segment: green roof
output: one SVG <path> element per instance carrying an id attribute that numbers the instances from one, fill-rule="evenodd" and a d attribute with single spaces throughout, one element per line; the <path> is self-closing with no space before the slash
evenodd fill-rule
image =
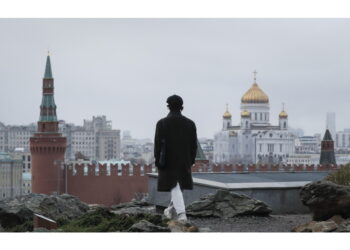
<path id="1" fill-rule="evenodd" d="M 195 160 L 207 160 L 202 149 L 200 144 L 198 140 L 197 141 L 197 151 Z"/>
<path id="2" fill-rule="evenodd" d="M 56 108 L 56 106 L 54 100 L 54 96 L 52 95 L 43 95 L 42 100 L 41 107 L 51 107 Z"/>
<path id="3" fill-rule="evenodd" d="M 324 141 L 327 140 L 328 141 L 332 141 L 332 137 L 330 131 L 327 129 L 324 135 L 323 139 Z"/>
<path id="4" fill-rule="evenodd" d="M 47 56 L 46 65 L 44 77 L 46 79 L 50 79 L 54 78 L 52 76 L 51 64 L 50 60 L 50 56 L 49 55 Z"/>

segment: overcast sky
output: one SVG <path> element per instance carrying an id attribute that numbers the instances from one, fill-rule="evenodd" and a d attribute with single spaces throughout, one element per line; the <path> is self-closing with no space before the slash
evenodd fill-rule
<path id="1" fill-rule="evenodd" d="M 27 124 L 38 121 L 42 84 L 47 50 L 50 49 L 53 74 L 55 81 L 55 98 L 58 118 L 78 125 L 95 115 L 106 115 L 112 122 L 114 129 L 129 130 L 134 138 L 153 138 L 156 121 L 167 114 L 166 99 L 169 95 L 178 94 L 184 98 L 184 115 L 195 121 L 199 137 L 212 138 L 215 132 L 221 129 L 223 113 L 228 102 L 234 125 L 240 122 L 240 98 L 250 87 L 253 81 L 253 71 L 258 70 L 257 82 L 269 97 L 271 123 L 276 126 L 283 101 L 289 117 L 289 125 L 294 128 L 302 128 L 306 134 L 324 133 L 326 112 L 335 111 L 337 131 L 350 127 L 349 109 L 350 105 L 350 19 L 49 19 L 0 19 L 0 84 L 1 88 L 0 109 L 0 121 L 6 124 Z"/>

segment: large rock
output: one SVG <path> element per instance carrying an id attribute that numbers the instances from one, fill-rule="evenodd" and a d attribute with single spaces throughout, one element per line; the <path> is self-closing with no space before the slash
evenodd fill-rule
<path id="1" fill-rule="evenodd" d="M 113 210 L 124 208 L 134 207 L 138 207 L 151 206 L 151 204 L 149 204 L 149 203 L 145 201 L 140 201 L 134 200 L 129 202 L 123 203 L 121 203 L 116 205 L 112 205 L 111 208 Z"/>
<path id="2" fill-rule="evenodd" d="M 272 211 L 270 207 L 261 201 L 250 198 L 247 196 L 238 194 L 224 190 L 219 190 L 214 194 L 210 194 L 204 197 L 199 200 L 192 203 L 186 208 L 187 214 L 191 216 L 202 217 L 218 217 L 227 218 L 244 215 L 250 215 L 265 216 L 269 215 Z"/>
<path id="3" fill-rule="evenodd" d="M 305 224 L 299 225 L 292 229 L 292 232 L 312 232 L 313 226 L 318 222 L 312 221 L 310 222 Z"/>
<path id="4" fill-rule="evenodd" d="M 312 230 L 312 232 L 331 232 L 335 231 L 338 227 L 338 226 L 334 221 L 330 220 L 326 221 L 323 221 L 317 222 L 313 225 Z"/>
<path id="5" fill-rule="evenodd" d="M 171 232 L 199 232 L 199 231 L 198 227 L 193 224 L 189 222 L 182 222 L 174 220 L 170 220 L 167 224 L 168 224 L 168 228 L 169 228 Z"/>
<path id="6" fill-rule="evenodd" d="M 129 232 L 170 232 L 170 229 L 166 227 L 164 227 L 158 226 L 146 220 L 141 220 L 130 227 Z"/>
<path id="7" fill-rule="evenodd" d="M 68 194 L 56 195 L 31 194 L 11 199 L 7 199 L 0 201 L 0 225 L 6 229 L 25 223 L 27 221 L 32 221 L 34 213 L 40 214 L 56 221 L 74 219 L 86 213 L 89 209 L 88 205 L 82 202 L 76 197 Z"/>
<path id="8" fill-rule="evenodd" d="M 152 206 L 148 207 L 136 207 L 122 208 L 114 210 L 111 210 L 112 213 L 117 214 L 156 214 L 156 211 L 155 206 Z"/>
<path id="9" fill-rule="evenodd" d="M 156 214 L 156 210 L 155 206 L 148 203 L 144 201 L 130 201 L 132 202 L 123 203 L 116 205 L 111 206 L 111 212 L 115 214 Z"/>
<path id="10" fill-rule="evenodd" d="M 350 219 L 346 219 L 348 220 L 344 220 L 338 227 L 336 231 L 339 232 L 350 232 Z"/>
<path id="11" fill-rule="evenodd" d="M 340 215 L 345 218 L 350 217 L 350 187 L 346 186 L 338 185 L 328 181 L 318 181 L 306 185 L 302 188 L 300 194 L 301 200 L 304 205 L 309 207 L 310 210 L 313 214 L 313 219 L 317 221 L 324 221 L 330 218 L 335 215 Z"/>
<path id="12" fill-rule="evenodd" d="M 336 230 L 337 230 L 338 226 L 339 225 L 332 220 L 328 220 L 326 221 L 312 221 L 308 223 L 301 225 L 298 226 L 293 229 L 292 232 L 332 232 Z"/>

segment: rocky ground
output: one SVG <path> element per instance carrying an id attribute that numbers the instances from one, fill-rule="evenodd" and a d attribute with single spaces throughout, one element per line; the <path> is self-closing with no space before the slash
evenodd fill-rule
<path id="1" fill-rule="evenodd" d="M 213 232 L 290 232 L 295 227 L 301 224 L 304 224 L 312 220 L 312 214 L 298 215 L 289 215 L 271 215 L 267 217 L 253 216 L 246 216 L 223 219 L 221 218 L 189 218 L 191 222 L 200 228 L 209 228 Z"/>
<path id="2" fill-rule="evenodd" d="M 189 219 L 189 223 L 180 223 L 175 220 L 166 219 L 160 210 L 146 201 L 133 201 L 116 205 L 109 208 L 98 205 L 88 205 L 82 202 L 76 197 L 67 194 L 59 195 L 52 195 L 32 194 L 12 199 L 0 201 L 0 231 L 11 232 L 44 232 L 50 229 L 54 232 L 337 232 L 350 232 L 350 187 L 338 185 L 328 182 L 314 182 L 304 186 L 301 191 L 301 201 L 310 208 L 310 214 L 296 215 L 298 214 L 280 215 L 271 214 L 272 210 L 267 204 L 244 195 L 233 193 L 226 190 L 218 190 L 213 194 L 209 194 L 190 204 L 186 209 Z M 55 223 L 55 227 L 42 228 L 42 224 L 33 224 L 33 218 L 38 218 L 36 214 L 46 217 Z"/>

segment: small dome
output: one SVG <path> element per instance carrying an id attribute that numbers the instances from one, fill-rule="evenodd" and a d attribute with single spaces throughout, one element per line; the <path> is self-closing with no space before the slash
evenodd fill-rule
<path id="1" fill-rule="evenodd" d="M 282 118 L 287 118 L 288 116 L 288 115 L 284 110 L 280 112 L 279 117 Z"/>
<path id="2" fill-rule="evenodd" d="M 257 84 L 258 83 L 253 83 L 252 87 L 242 96 L 241 101 L 243 103 L 269 103 L 269 99 L 267 95 L 263 92 Z"/>
<path id="3" fill-rule="evenodd" d="M 245 110 L 241 112 L 241 117 L 250 117 L 251 113 L 249 111 Z"/>
<path id="4" fill-rule="evenodd" d="M 226 111 L 223 115 L 223 118 L 231 118 L 232 116 L 230 112 Z"/>

